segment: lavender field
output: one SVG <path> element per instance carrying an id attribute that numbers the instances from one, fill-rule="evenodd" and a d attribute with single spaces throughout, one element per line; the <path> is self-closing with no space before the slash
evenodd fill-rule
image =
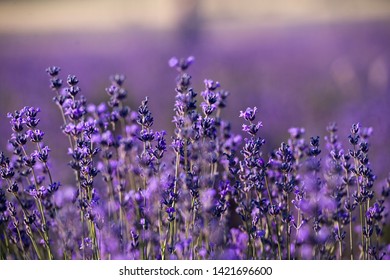
<path id="1" fill-rule="evenodd" d="M 390 22 L 382 19 L 322 22 L 253 27 L 242 30 L 203 26 L 201 18 L 190 14 L 191 24 L 168 30 L 135 29 L 101 33 L 87 32 L 0 32 L 0 246 L 0 259 L 284 259 L 356 259 L 377 260 L 390 258 L 389 196 L 390 192 L 389 122 L 390 94 L 389 90 Z"/>

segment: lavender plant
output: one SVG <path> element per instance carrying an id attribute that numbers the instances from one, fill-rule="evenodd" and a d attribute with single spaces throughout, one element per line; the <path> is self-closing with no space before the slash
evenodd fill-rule
<path id="1" fill-rule="evenodd" d="M 147 96 L 135 110 L 125 105 L 128 93 L 124 86 L 125 76 L 120 74 L 113 75 L 106 90 L 108 101 L 100 104 L 91 104 L 82 96 L 78 78 L 73 75 L 68 75 L 65 85 L 60 77 L 60 67 L 49 67 L 50 85 L 54 93 L 54 101 L 62 117 L 61 129 L 69 144 L 67 162 L 51 162 L 50 148 L 44 144 L 44 132 L 39 129 L 39 108 L 26 107 L 8 114 L 12 130 L 7 151 L 0 153 L 0 259 L 271 259 L 388 259 L 389 239 L 386 227 L 389 221 L 388 210 L 390 179 L 381 184 L 374 174 L 369 161 L 369 140 L 373 129 L 354 124 L 348 137 L 349 147 L 343 149 L 343 142 L 338 138 L 336 124 L 329 124 L 325 153 L 321 148 L 321 139 L 317 136 L 305 139 L 305 129 L 293 127 L 289 131 L 290 137 L 268 155 L 262 150 L 266 140 L 260 137 L 263 125 L 257 118 L 258 107 L 249 107 L 238 114 L 243 120 L 242 133 L 234 133 L 230 123 L 223 116 L 229 93 L 221 88 L 220 83 L 209 79 L 204 80 L 205 89 L 198 94 L 192 87 L 192 77 L 186 72 L 194 61 L 193 56 L 185 59 L 172 58 L 168 64 L 177 71 L 173 122 L 174 132 L 156 131 L 153 127 L 154 119 Z M 49 167 L 54 163 L 70 169 L 74 175 L 70 181 L 59 183 Z"/>

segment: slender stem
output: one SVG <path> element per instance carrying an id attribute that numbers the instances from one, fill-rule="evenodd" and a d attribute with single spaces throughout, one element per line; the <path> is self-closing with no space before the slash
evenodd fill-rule
<path id="1" fill-rule="evenodd" d="M 19 244 L 21 247 L 21 248 L 23 255 L 24 259 L 27 259 L 27 254 L 26 254 L 22 240 L 21 234 L 19 228 L 15 226 L 18 236 L 19 240 Z M 39 256 L 37 249 L 34 247 L 35 250 L 38 256 Z M 41 259 L 41 257 L 38 258 Z M 29 236 L 31 239 L 30 235 Z"/>
<path id="2" fill-rule="evenodd" d="M 29 236 L 35 251 L 37 255 L 39 260 L 42 260 L 43 259 L 38 248 L 33 236 L 32 235 L 31 229 L 28 227 L 27 231 L 27 235 Z"/>
<path id="3" fill-rule="evenodd" d="M 140 259 L 143 260 L 145 259 L 144 250 L 144 242 L 143 238 L 140 238 L 139 245 Z M 141 219 L 141 214 L 140 207 L 138 207 L 137 202 L 135 198 L 133 198 L 133 203 L 135 208 L 136 216 L 136 217 L 138 221 Z M 141 233 L 140 236 L 142 233 L 141 231 Z"/>
<path id="4" fill-rule="evenodd" d="M 273 219 L 276 226 L 277 243 L 278 247 L 278 251 L 279 259 L 282 260 L 281 246 L 280 244 L 279 233 L 279 229 L 275 214 L 274 216 L 273 214 Z M 269 186 L 267 177 L 265 177 L 265 184 L 269 198 L 270 204 L 272 208 L 274 208 L 272 200 L 272 198 Z"/>
<path id="5" fill-rule="evenodd" d="M 36 245 L 34 238 L 32 234 L 32 231 L 30 226 L 26 224 L 26 231 L 33 245 L 35 251 L 39 259 L 43 259 L 37 246 Z M 14 196 L 17 200 L 21 207 L 24 217 L 27 217 L 29 214 L 27 209 L 25 209 L 20 199 L 16 193 L 14 193 Z M 25 257 L 25 259 L 27 259 L 27 255 L 26 255 L 22 241 L 20 232 L 18 228 L 19 227 L 15 227 L 17 231 L 22 251 Z M 43 240 L 44 238 L 44 237 L 38 226 L 34 223 L 34 224 L 37 228 L 38 232 Z M 9 180 L 8 183 L 10 183 Z"/>
<path id="6" fill-rule="evenodd" d="M 47 228 L 46 221 L 44 213 L 43 208 L 41 201 L 41 199 L 37 198 L 35 198 L 36 205 L 39 211 L 41 216 L 41 220 L 43 229 L 42 230 L 45 243 L 45 245 L 49 260 L 53 259 L 52 258 L 52 254 L 50 249 L 49 240 L 47 233 Z M 38 190 L 39 189 L 37 177 L 34 169 L 31 166 L 30 170 L 31 169 L 33 175 L 34 181 L 35 190 Z M 24 147 L 23 146 L 19 146 L 21 147 L 24 154 L 27 158 L 27 153 Z"/>
<path id="7" fill-rule="evenodd" d="M 175 234 L 177 219 L 177 214 L 175 214 L 174 219 L 170 224 L 169 231 L 170 229 L 169 239 L 170 237 L 171 248 L 174 248 Z M 174 188 L 173 191 L 174 195 L 176 195 L 177 191 L 179 167 L 180 163 L 180 152 L 177 152 L 176 155 L 175 174 Z M 176 201 L 174 200 L 172 204 L 172 206 L 175 210 L 175 207 Z"/>
<path id="8" fill-rule="evenodd" d="M 350 208 L 349 211 L 349 233 L 350 239 L 349 237 L 350 245 L 350 259 L 352 260 L 354 259 L 353 250 L 353 238 L 352 221 L 352 212 Z M 346 186 L 347 190 L 347 201 L 349 205 L 350 203 L 350 194 L 349 185 L 347 182 Z M 347 174 L 346 175 L 347 177 Z"/>
<path id="9" fill-rule="evenodd" d="M 159 236 L 160 250 L 161 258 L 164 259 L 164 253 L 162 249 L 163 247 L 163 237 L 162 226 L 163 228 L 161 205 L 158 210 L 158 228 Z"/>
<path id="10" fill-rule="evenodd" d="M 363 231 L 364 233 L 363 210 L 362 205 L 359 201 L 359 210 L 360 218 L 361 232 L 361 236 L 362 256 L 364 260 L 365 258 L 365 249 L 364 236 Z M 354 161 L 354 165 L 356 176 L 356 181 L 358 194 L 359 198 L 361 194 L 361 185 L 360 185 L 358 172 L 359 168 L 359 164 L 358 160 L 356 156 L 356 145 L 353 145 L 354 157 L 353 155 Z"/>
<path id="11" fill-rule="evenodd" d="M 287 254 L 287 259 L 290 260 L 291 258 L 291 248 L 290 244 L 291 234 L 290 227 L 289 223 L 286 223 L 286 232 L 287 236 L 286 240 Z M 286 204 L 287 210 L 287 215 L 290 215 L 290 197 L 289 199 L 290 193 L 284 190 L 283 193 L 283 198 Z M 284 185 L 287 185 L 287 180 L 288 180 L 286 172 L 283 177 Z"/>
<path id="12" fill-rule="evenodd" d="M 0 247 L 4 247 L 1 252 L 3 253 L 2 258 L 4 261 L 7 257 L 8 254 L 9 256 L 9 247 L 8 238 L 7 236 L 4 228 L 2 228 L 2 231 L 4 243 L 3 242 L 2 240 L 1 244 L 2 246 Z"/>
<path id="13" fill-rule="evenodd" d="M 123 200 L 122 187 L 120 182 L 121 182 L 120 174 L 119 170 L 116 172 L 117 176 L 117 180 L 120 187 L 118 191 L 119 205 L 119 216 L 120 232 L 122 247 L 123 245 L 123 244 L 127 242 L 128 239 L 127 232 L 126 230 L 124 234 L 124 224 L 126 224 L 126 229 L 127 227 L 126 220 L 124 219 L 123 208 Z M 120 161 L 120 152 L 118 148 L 116 150 L 116 154 L 118 162 Z M 112 188 L 112 189 L 114 193 L 114 188 Z"/>
<path id="14" fill-rule="evenodd" d="M 289 223 L 286 224 L 287 238 L 287 257 L 289 261 L 291 258 L 291 244 L 290 246 L 291 240 L 291 228 Z M 290 197 L 289 199 L 290 193 L 288 193 L 286 194 L 287 210 L 287 215 L 289 215 L 290 211 Z"/>
<path id="15" fill-rule="evenodd" d="M 92 237 L 94 250 L 95 258 L 96 260 L 100 260 L 100 254 L 99 245 L 97 239 L 97 234 L 95 225 L 93 221 L 90 221 L 91 233 L 91 237 Z"/>
<path id="16" fill-rule="evenodd" d="M 339 244 L 339 257 L 341 261 L 343 258 L 343 250 L 342 246 L 341 231 L 340 223 L 341 222 L 337 221 L 338 228 Z"/>
<path id="17" fill-rule="evenodd" d="M 360 217 L 361 231 L 361 240 L 363 258 L 364 260 L 366 258 L 365 253 L 365 249 L 364 236 L 363 232 L 364 233 L 363 216 L 363 211 L 361 203 L 359 206 Z"/>
<path id="18" fill-rule="evenodd" d="M 296 230 L 295 247 L 296 257 L 299 258 L 299 257 L 298 253 L 299 255 L 297 248 L 298 250 L 298 243 L 299 233 L 301 225 L 301 210 L 302 209 L 298 208 L 297 213 L 297 223 Z"/>
<path id="19" fill-rule="evenodd" d="M 366 247 L 367 259 L 369 259 L 369 257 L 370 257 L 368 253 L 369 249 L 369 248 L 371 245 L 371 236 L 367 236 L 369 237 L 366 237 Z M 370 206 L 370 201 L 368 197 L 367 202 L 367 207 L 364 212 L 365 214 L 367 210 L 368 210 Z M 367 220 L 365 217 L 365 225 L 367 229 L 368 227 Z"/>

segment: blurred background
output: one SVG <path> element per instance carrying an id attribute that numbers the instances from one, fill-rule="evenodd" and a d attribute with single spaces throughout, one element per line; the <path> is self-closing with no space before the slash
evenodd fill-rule
<path id="1" fill-rule="evenodd" d="M 41 126 L 46 132 L 46 140 L 57 159 L 66 155 L 66 144 L 61 145 L 60 116 L 51 100 L 53 95 L 50 89 L 45 69 L 52 65 L 61 66 L 63 79 L 70 73 L 78 76 L 82 93 L 91 102 L 104 102 L 107 98 L 105 91 L 111 74 L 122 73 L 128 77 L 125 84 L 130 93 L 128 101 L 131 108 L 136 109 L 145 95 L 149 96 L 156 129 L 171 129 L 176 71 L 168 68 L 167 62 L 172 56 L 185 57 L 194 55 L 197 61 L 190 70 L 195 90 L 199 92 L 204 89 L 203 80 L 207 78 L 219 81 L 231 94 L 224 117 L 230 119 L 236 132 L 240 130 L 239 111 L 249 106 L 257 106 L 259 110 L 258 118 L 263 121 L 262 135 L 267 141 L 266 149 L 270 151 L 288 138 L 287 129 L 292 126 L 305 127 L 308 136 L 325 136 L 328 122 L 337 122 L 340 128 L 340 137 L 346 140 L 351 124 L 357 122 L 374 128 L 371 156 L 373 168 L 382 180 L 390 170 L 390 91 L 390 0 L 320 0 L 270 1 L 248 0 L 243 1 L 225 0 L 45 0 L 9 0 L 0 2 L 0 146 L 3 150 L 11 133 L 6 113 L 28 105 L 42 108 Z"/>

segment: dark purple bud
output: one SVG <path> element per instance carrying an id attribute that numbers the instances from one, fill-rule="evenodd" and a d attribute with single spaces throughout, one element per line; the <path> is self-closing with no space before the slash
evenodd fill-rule
<path id="1" fill-rule="evenodd" d="M 201 104 L 201 105 L 203 112 L 206 116 L 210 116 L 216 109 L 216 106 L 215 105 L 211 105 L 204 103 Z"/>
<path id="2" fill-rule="evenodd" d="M 180 72 L 182 72 L 186 70 L 193 62 L 194 61 L 194 57 L 192 56 L 187 57 L 189 58 L 182 58 L 179 60 L 178 58 L 174 57 L 171 58 L 168 63 L 171 68 L 175 68 Z"/>
<path id="3" fill-rule="evenodd" d="M 154 137 L 154 134 L 152 130 L 149 131 L 144 129 L 140 131 L 140 136 L 137 138 L 143 142 L 149 142 L 153 141 Z"/>
<path id="4" fill-rule="evenodd" d="M 66 89 L 66 91 L 70 96 L 74 97 L 80 92 L 80 88 L 77 86 L 70 86 L 70 87 Z"/>
<path id="5" fill-rule="evenodd" d="M 320 137 L 318 136 L 314 137 L 312 137 L 310 138 L 310 142 L 311 146 L 316 147 L 320 146 L 319 145 L 319 141 Z"/>
<path id="6" fill-rule="evenodd" d="M 60 71 L 60 67 L 54 66 L 50 66 L 52 67 L 48 67 L 46 70 L 47 73 L 52 77 L 54 77 L 58 75 Z"/>
<path id="7" fill-rule="evenodd" d="M 254 121 L 256 115 L 257 107 L 251 108 L 248 107 L 244 112 L 242 111 L 240 111 L 240 113 L 239 117 L 241 117 L 248 121 L 252 122 L 253 121 Z"/>
<path id="8" fill-rule="evenodd" d="M 39 109 L 41 108 L 27 107 L 28 106 L 24 107 L 21 111 L 25 116 L 35 118 L 37 116 L 38 112 L 42 111 Z"/>
<path id="9" fill-rule="evenodd" d="M 78 81 L 79 82 L 76 76 L 74 75 L 68 75 L 67 80 L 68 85 L 72 87 L 76 85 L 77 85 Z"/>
<path id="10" fill-rule="evenodd" d="M 260 128 L 261 126 L 262 128 L 262 122 L 258 122 L 257 124 L 251 123 L 248 125 L 244 124 L 242 125 L 242 129 L 243 131 L 248 133 L 252 136 L 256 136 L 257 133 Z"/>
<path id="11" fill-rule="evenodd" d="M 12 126 L 12 130 L 15 132 L 19 133 L 23 131 L 23 126 L 24 122 L 21 118 L 19 119 L 14 119 L 10 121 L 10 122 Z"/>
<path id="12" fill-rule="evenodd" d="M 19 189 L 18 184 L 15 182 L 14 182 L 9 186 L 8 191 L 12 193 L 17 193 Z"/>
<path id="13" fill-rule="evenodd" d="M 350 143 L 355 146 L 356 145 L 358 144 L 359 140 L 359 135 L 355 134 L 356 135 L 350 135 L 348 136 L 349 140 Z"/>
<path id="14" fill-rule="evenodd" d="M 212 91 L 216 90 L 219 86 L 220 88 L 220 83 L 218 82 L 212 81 L 214 80 L 205 79 L 204 81 L 206 89 Z M 216 101 L 215 99 L 214 103 Z"/>
<path id="15" fill-rule="evenodd" d="M 359 132 L 360 128 L 360 124 L 358 122 L 357 124 L 353 124 L 351 129 L 351 133 L 355 135 L 356 134 Z"/>
<path id="16" fill-rule="evenodd" d="M 51 193 L 49 194 L 56 192 L 59 188 L 61 186 L 60 182 L 53 182 L 51 185 L 50 183 L 47 189 L 48 193 Z"/>
<path id="17" fill-rule="evenodd" d="M 120 74 L 116 74 L 110 77 L 111 81 L 117 85 L 119 87 L 121 87 L 122 86 L 124 82 L 126 77 L 124 76 L 126 75 Z"/>
<path id="18" fill-rule="evenodd" d="M 178 82 L 178 86 L 180 91 L 184 91 L 184 89 L 186 89 L 190 86 L 191 82 L 191 76 L 186 73 L 182 74 L 179 78 Z"/>
<path id="19" fill-rule="evenodd" d="M 126 90 L 124 88 L 120 88 L 117 92 L 117 98 L 118 100 L 122 100 L 126 98 L 128 94 Z"/>
<path id="20" fill-rule="evenodd" d="M 367 142 L 361 142 L 359 146 L 361 151 L 364 153 L 368 153 L 369 149 L 369 146 Z"/>
<path id="21" fill-rule="evenodd" d="M 303 137 L 302 136 L 305 134 L 305 130 L 306 129 L 302 128 L 293 127 L 288 130 L 289 134 L 290 132 L 290 137 L 295 139 L 299 139 Z"/>
<path id="22" fill-rule="evenodd" d="M 118 89 L 118 87 L 114 85 L 112 85 L 108 88 L 106 88 L 106 91 L 108 95 L 113 96 L 114 96 Z"/>
<path id="23" fill-rule="evenodd" d="M 55 77 L 55 78 L 50 79 L 50 87 L 54 90 L 58 90 L 62 87 L 63 81 L 59 78 Z"/>
<path id="24" fill-rule="evenodd" d="M 12 167 L 6 167 L 8 168 L 4 168 L 0 169 L 0 174 L 3 179 L 11 179 L 15 174 L 15 173 Z"/>
<path id="25" fill-rule="evenodd" d="M 169 207 L 166 209 L 166 213 L 168 214 L 168 221 L 172 222 L 175 218 L 174 216 L 175 210 L 173 207 Z"/>
<path id="26" fill-rule="evenodd" d="M 35 165 L 36 161 L 35 156 L 34 155 L 30 156 L 31 157 L 27 156 L 23 157 L 23 162 L 26 166 L 31 168 Z"/>
<path id="27" fill-rule="evenodd" d="M 30 128 L 35 128 L 38 124 L 40 121 L 41 120 L 33 117 L 27 117 L 25 123 L 26 121 L 26 125 Z"/>
<path id="28" fill-rule="evenodd" d="M 38 143 L 42 141 L 43 140 L 44 132 L 38 129 L 34 129 L 36 130 L 29 130 L 27 131 L 27 135 L 29 136 L 31 141 L 35 143 Z"/>
<path id="29" fill-rule="evenodd" d="M 36 216 L 34 213 L 30 215 L 26 215 L 24 218 L 24 220 L 25 224 L 29 226 L 33 224 L 36 220 Z"/>

